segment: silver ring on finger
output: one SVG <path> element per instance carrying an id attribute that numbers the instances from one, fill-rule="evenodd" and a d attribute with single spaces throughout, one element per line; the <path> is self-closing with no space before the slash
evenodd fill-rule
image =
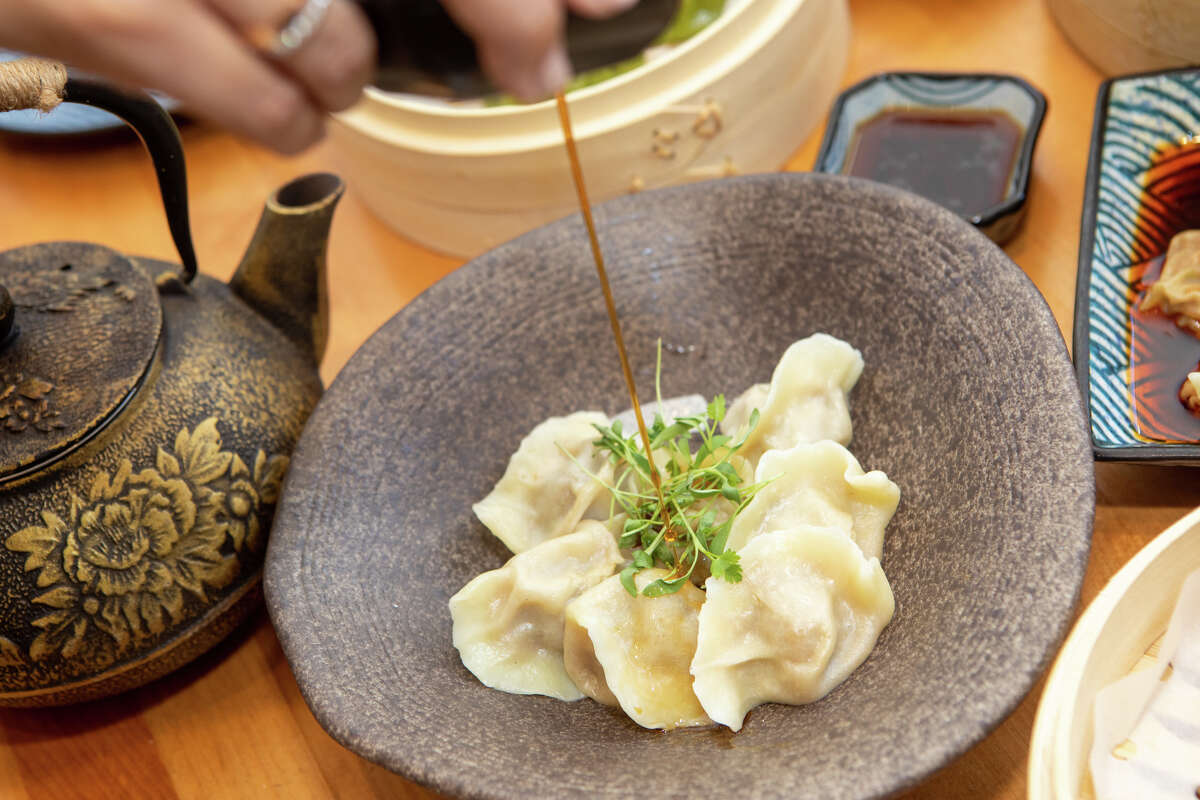
<path id="1" fill-rule="evenodd" d="M 321 26 L 334 0 L 305 0 L 304 4 L 283 23 L 265 49 L 271 55 L 277 58 L 282 58 L 290 55 L 301 48 Z"/>

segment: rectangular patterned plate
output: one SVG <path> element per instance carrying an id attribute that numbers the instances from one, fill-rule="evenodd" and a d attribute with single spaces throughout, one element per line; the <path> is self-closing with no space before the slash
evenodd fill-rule
<path id="1" fill-rule="evenodd" d="M 1190 413 L 1178 396 L 1188 373 L 1200 369 L 1200 340 L 1157 311 L 1143 311 L 1139 307 L 1147 287 L 1157 279 L 1170 240 L 1179 231 L 1200 228 L 1200 69 L 1192 68 L 1114 78 L 1101 85 L 1096 109 L 1081 230 L 1073 350 L 1080 383 L 1088 404 L 1094 453 L 1097 459 L 1200 464 L 1200 418 Z"/>

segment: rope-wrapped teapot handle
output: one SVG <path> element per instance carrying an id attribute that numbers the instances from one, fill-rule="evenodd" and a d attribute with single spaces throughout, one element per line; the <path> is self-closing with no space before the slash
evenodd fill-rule
<path id="1" fill-rule="evenodd" d="M 0 111 L 9 111 L 21 109 L 34 109 L 47 113 L 62 102 L 68 78 L 67 68 L 61 63 L 39 58 L 25 58 L 5 63 L 0 73 Z"/>
<path id="2" fill-rule="evenodd" d="M 120 117 L 138 134 L 149 153 L 155 166 L 161 195 L 171 233 L 182 262 L 184 282 L 191 282 L 197 270 L 188 212 L 186 176 L 181 138 L 171 116 L 147 93 L 118 90 L 104 83 L 70 74 L 64 64 L 40 58 L 27 57 L 0 63 L 0 112 L 24 109 L 51 110 L 62 102 L 81 103 L 99 108 Z"/>

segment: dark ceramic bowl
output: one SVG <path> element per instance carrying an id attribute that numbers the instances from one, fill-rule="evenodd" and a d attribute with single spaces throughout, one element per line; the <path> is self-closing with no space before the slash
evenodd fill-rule
<path id="1" fill-rule="evenodd" d="M 617 413 L 628 403 L 586 237 L 577 216 L 534 231 L 469 263 L 421 295 L 368 340 L 329 389 L 302 436 L 274 526 L 265 577 L 269 609 L 302 691 L 322 726 L 355 752 L 441 792 L 470 797 L 700 797 L 731 790 L 740 797 L 876 797 L 913 785 L 978 741 L 1015 706 L 1047 664 L 1071 616 L 1087 558 L 1095 492 L 1082 404 L 1059 329 L 1037 289 L 997 247 L 961 219 L 929 202 L 878 184 L 832 176 L 787 174 L 747 177 L 640 194 L 604 204 L 597 215 L 635 372 L 644 392 L 650 392 L 656 338 L 669 345 L 663 368 L 663 395 L 731 393 L 768 378 L 787 344 L 820 330 L 861 348 L 867 367 L 852 396 L 853 450 L 865 467 L 883 469 L 903 489 L 900 507 L 888 530 L 883 561 L 898 608 L 870 658 L 825 700 L 802 707 L 768 705 L 751 712 L 743 731 L 652 732 L 589 700 L 568 703 L 489 690 L 464 669 L 452 645 L 447 599 L 476 574 L 504 564 L 507 552 L 472 516 L 470 505 L 491 489 L 523 435 L 545 417 L 590 407 Z"/>
<path id="2" fill-rule="evenodd" d="M 890 72 L 871 76 L 841 93 L 834 104 L 813 171 L 859 175 L 910 190 L 933 199 L 948 198 L 962 216 L 1000 244 L 1014 236 L 1024 213 L 1034 149 L 1047 106 L 1042 93 L 1019 77 L 998 74 Z M 908 117 L 903 126 L 892 125 L 887 139 L 876 143 L 881 150 L 866 163 L 855 163 L 871 148 L 859 145 L 866 126 L 878 123 L 882 116 L 899 113 Z"/>
<path id="3" fill-rule="evenodd" d="M 1091 436 L 1096 459 L 1200 465 L 1200 418 L 1189 414 L 1177 397 L 1181 384 L 1200 362 L 1200 340 L 1158 313 L 1138 310 L 1147 285 L 1156 279 L 1172 236 L 1181 231 L 1200 227 L 1200 143 L 1196 120 L 1200 118 L 1200 68 L 1126 76 L 1103 82 L 1098 93 L 1079 247 L 1073 352 L 1090 415 Z"/>

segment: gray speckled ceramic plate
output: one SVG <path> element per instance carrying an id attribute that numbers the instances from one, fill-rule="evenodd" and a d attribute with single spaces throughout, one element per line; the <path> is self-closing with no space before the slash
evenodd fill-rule
<path id="1" fill-rule="evenodd" d="M 615 414 L 628 404 L 579 216 L 550 225 L 480 257 L 425 292 L 370 338 L 329 389 L 301 438 L 272 534 L 265 579 L 269 609 L 301 688 L 319 721 L 340 742 L 373 761 L 448 794 L 472 797 L 700 797 L 728 790 L 742 797 L 875 797 L 913 785 L 986 735 L 1029 690 L 1066 630 L 1085 568 L 1093 513 L 1093 464 L 1080 398 L 1062 336 L 1041 296 L 1019 268 L 972 226 L 925 200 L 882 186 L 834 176 L 785 174 L 742 178 L 642 194 L 604 204 L 597 216 L 638 380 L 650 392 L 656 337 L 685 351 L 664 357 L 664 395 L 735 393 L 768 376 L 788 343 L 819 330 L 844 338 L 863 351 L 867 367 L 851 398 L 855 453 L 866 468 L 881 468 L 903 488 L 900 508 L 888 530 L 883 561 L 898 608 L 870 658 L 826 699 L 805 707 L 765 706 L 751 713 L 742 732 L 644 730 L 600 704 L 503 694 L 483 687 L 463 668 L 451 643 L 447 599 L 477 572 L 503 565 L 507 552 L 473 517 L 469 506 L 491 489 L 522 436 L 544 417 L 597 406 Z"/>

